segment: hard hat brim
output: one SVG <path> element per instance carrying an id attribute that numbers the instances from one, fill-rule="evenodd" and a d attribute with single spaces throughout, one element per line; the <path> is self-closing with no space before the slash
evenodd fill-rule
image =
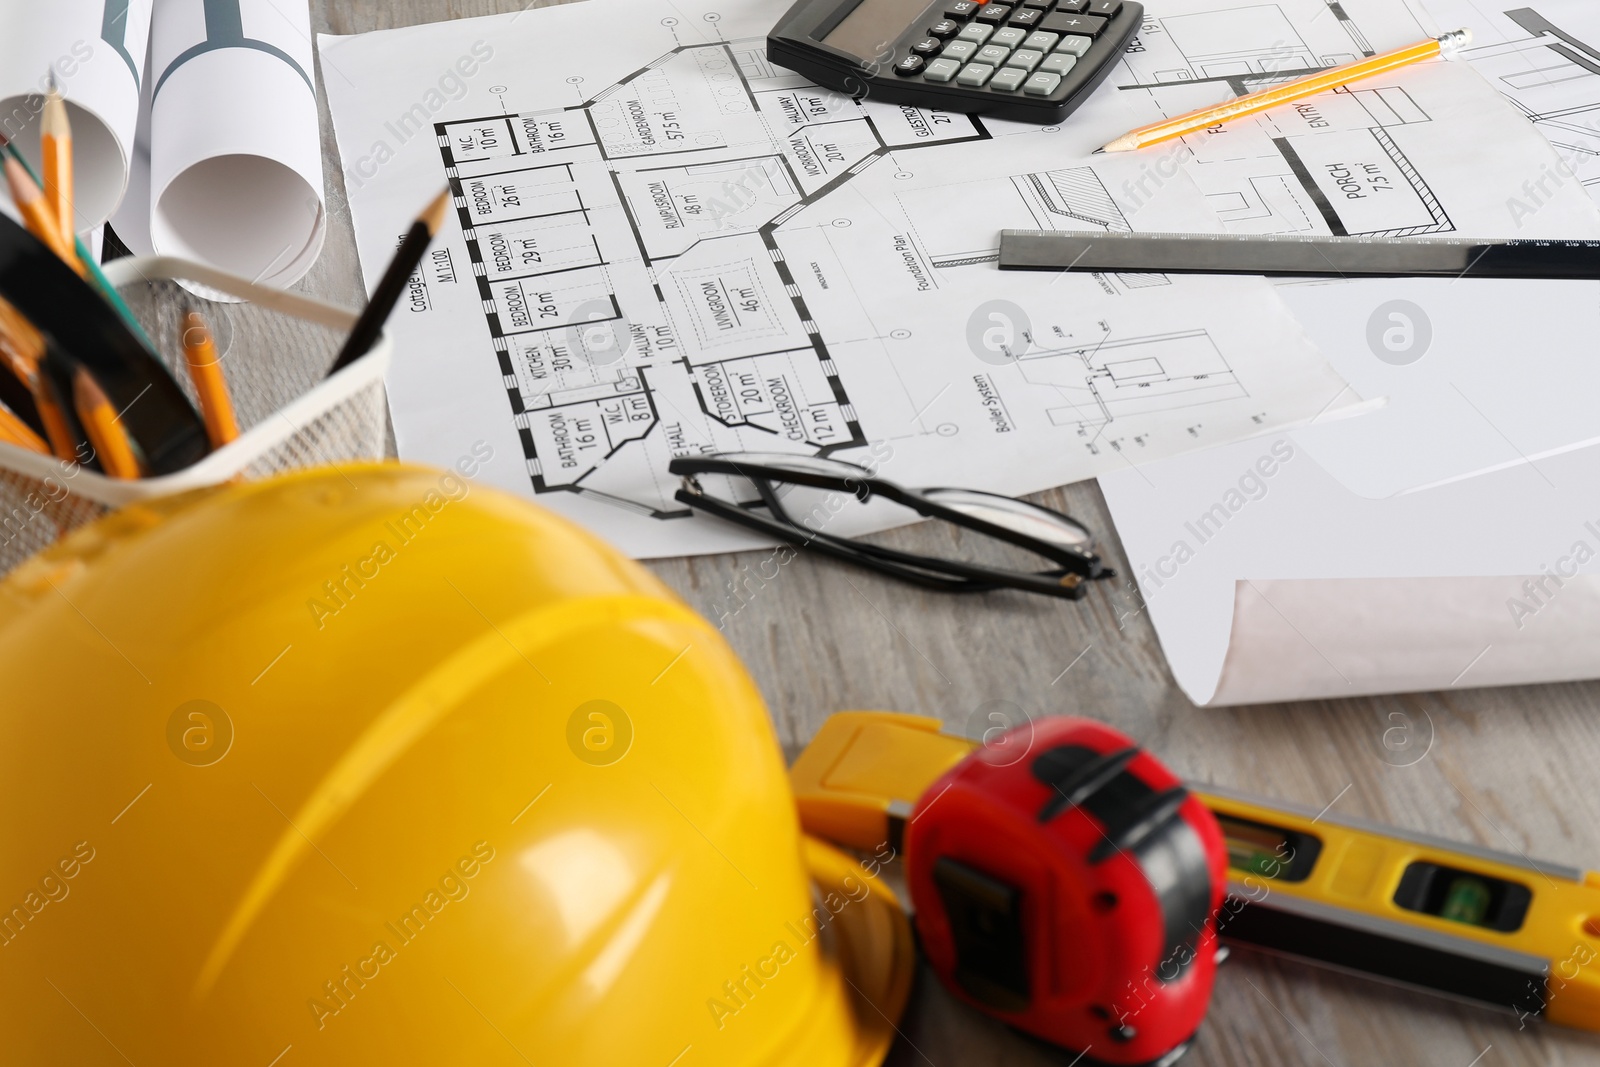
<path id="1" fill-rule="evenodd" d="M 817 900 L 825 902 L 831 915 L 820 998 L 831 1003 L 833 1010 L 818 1013 L 844 1019 L 843 1027 L 827 1037 L 818 1032 L 833 1028 L 808 1026 L 806 1035 L 795 1034 L 774 1048 L 769 1067 L 812 1067 L 823 1062 L 847 1067 L 877 1067 L 886 1056 L 898 1032 L 897 1025 L 907 1003 L 915 967 L 915 949 L 909 922 L 893 890 L 849 855 L 808 834 L 802 840 L 803 859 Z"/>

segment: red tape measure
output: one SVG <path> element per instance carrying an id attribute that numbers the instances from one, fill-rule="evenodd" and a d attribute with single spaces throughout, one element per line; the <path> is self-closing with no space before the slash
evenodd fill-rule
<path id="1" fill-rule="evenodd" d="M 905 831 L 905 858 L 918 933 L 928 960 L 956 995 L 1043 1039 L 1109 1064 L 1169 1063 L 1181 1055 L 1207 1011 L 1216 968 L 1215 921 L 1223 899 L 1227 852 L 1213 814 L 1166 767 L 1120 732 L 1094 722 L 1069 718 L 1044 721 L 1033 730 L 1031 751 L 1016 760 L 1004 742 L 976 750 L 924 792 Z"/>
<path id="2" fill-rule="evenodd" d="M 886 840 L 902 848 L 917 932 L 928 962 L 956 996 L 1028 1033 L 1082 1055 L 1082 1063 L 1169 1065 L 1182 1055 L 1207 1012 L 1217 964 L 1216 923 L 1225 892 L 1227 857 L 1222 832 L 1210 811 L 1172 772 L 1119 731 L 1088 720 L 1055 717 L 1026 727 L 1027 740 L 1012 734 L 985 748 L 939 733 L 937 721 L 869 713 L 834 716 L 792 771 L 803 823 L 814 832 L 866 849 Z M 929 770 L 940 775 L 917 794 L 914 810 L 884 791 L 928 781 Z"/>

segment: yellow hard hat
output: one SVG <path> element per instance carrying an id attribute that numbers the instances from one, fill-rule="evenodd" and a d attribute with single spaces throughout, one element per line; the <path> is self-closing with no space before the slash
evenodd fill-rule
<path id="1" fill-rule="evenodd" d="M 128 507 L 72 535 L 0 581 L 0 1024 L 8 1063 L 159 1064 L 786 1065 L 872 1065 L 887 1052 L 913 971 L 909 929 L 877 870 L 801 834 L 778 747 L 757 690 L 718 633 L 644 570 L 561 518 L 472 482 L 481 454 L 446 472 L 391 464 L 325 468 Z"/>

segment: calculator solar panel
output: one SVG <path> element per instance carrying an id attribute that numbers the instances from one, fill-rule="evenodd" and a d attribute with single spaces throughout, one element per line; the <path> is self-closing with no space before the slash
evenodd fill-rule
<path id="1" fill-rule="evenodd" d="M 1057 122 L 1079 106 L 1106 76 L 1143 21 L 1143 5 L 1120 0 L 798 0 L 768 36 L 768 59 L 820 84 L 855 97 L 1045 123 Z"/>

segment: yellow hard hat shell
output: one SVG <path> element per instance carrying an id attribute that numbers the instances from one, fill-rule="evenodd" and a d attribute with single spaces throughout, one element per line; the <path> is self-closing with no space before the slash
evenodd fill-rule
<path id="1" fill-rule="evenodd" d="M 0 583 L 0 1011 L 6 1062 L 97 1064 L 403 1064 L 872 1065 L 884 1056 L 909 988 L 912 943 L 891 892 L 856 861 L 800 833 L 779 750 L 757 690 L 718 633 L 641 568 L 566 521 L 454 472 L 379 464 L 321 469 L 128 507 L 74 534 Z"/>

